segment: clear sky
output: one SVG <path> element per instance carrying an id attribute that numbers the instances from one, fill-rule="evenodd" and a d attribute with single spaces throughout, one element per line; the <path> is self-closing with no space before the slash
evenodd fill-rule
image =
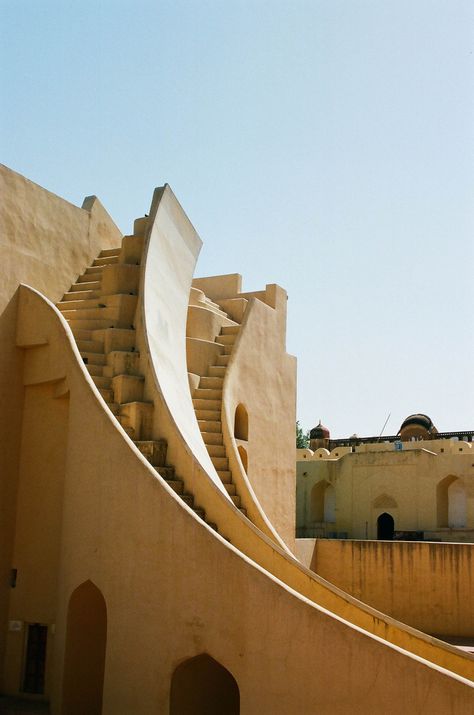
<path id="1" fill-rule="evenodd" d="M 169 0 L 0 0 L 1 162 L 79 206 L 86 195 L 97 194 L 124 233 L 131 232 L 133 218 L 148 211 L 153 188 L 168 181 L 204 241 L 197 275 L 242 272 L 246 291 L 276 282 L 288 289 L 288 351 L 298 357 L 298 417 L 306 429 L 323 420 L 335 437 L 378 434 L 390 412 L 386 433 L 395 433 L 406 415 L 419 411 L 429 414 L 440 431 L 474 428 L 473 398 L 474 216 L 472 197 L 474 186 L 474 5 L 471 0 Z"/>

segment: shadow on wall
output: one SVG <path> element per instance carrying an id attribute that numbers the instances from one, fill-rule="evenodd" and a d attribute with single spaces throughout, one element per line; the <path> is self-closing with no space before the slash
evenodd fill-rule
<path id="1" fill-rule="evenodd" d="M 205 653 L 182 662 L 176 669 L 172 675 L 170 701 L 170 715 L 240 715 L 240 697 L 238 685 L 231 673 L 210 656 Z"/>

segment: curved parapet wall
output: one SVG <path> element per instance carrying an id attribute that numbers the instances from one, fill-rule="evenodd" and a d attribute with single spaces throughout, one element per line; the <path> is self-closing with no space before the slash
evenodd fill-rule
<path id="1" fill-rule="evenodd" d="M 233 674 L 240 693 L 242 713 L 275 713 L 394 712 L 429 712 L 435 715 L 455 715 L 472 709 L 474 690 L 469 682 L 362 631 L 295 592 L 214 533 L 188 509 L 149 465 L 107 410 L 85 369 L 68 326 L 55 308 L 35 292 L 23 287 L 19 316 L 18 346 L 25 348 L 25 384 L 58 384 L 58 394 L 69 395 L 68 425 L 64 470 L 48 475 L 64 481 L 64 497 L 54 508 L 62 519 L 54 659 L 55 665 L 53 715 L 60 713 L 62 673 L 69 599 L 80 585 L 91 581 L 104 600 L 107 612 L 107 638 L 102 713 L 109 715 L 126 711 L 138 715 L 169 711 L 171 678 L 178 664 L 206 652 Z M 47 422 L 31 424 L 36 438 L 54 439 Z M 14 597 L 20 599 L 26 595 L 20 578 Z"/>

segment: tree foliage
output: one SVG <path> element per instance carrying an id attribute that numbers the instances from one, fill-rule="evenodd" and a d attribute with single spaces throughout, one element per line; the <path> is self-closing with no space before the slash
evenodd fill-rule
<path id="1" fill-rule="evenodd" d="M 305 433 L 300 425 L 299 421 L 296 421 L 296 448 L 307 448 L 309 444 L 309 430 Z"/>

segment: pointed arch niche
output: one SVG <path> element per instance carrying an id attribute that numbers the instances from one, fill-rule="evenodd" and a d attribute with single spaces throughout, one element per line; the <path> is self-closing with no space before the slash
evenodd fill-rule
<path id="1" fill-rule="evenodd" d="M 437 527 L 462 528 L 466 527 L 467 521 L 467 497 L 464 483 L 458 478 L 450 474 L 437 485 Z"/>
<path id="2" fill-rule="evenodd" d="M 102 702 L 107 634 L 107 613 L 105 600 L 101 592 L 89 579 L 76 588 L 70 598 L 68 608 L 62 698 L 62 715 L 100 715 L 102 711 Z"/>
<path id="3" fill-rule="evenodd" d="M 178 665 L 172 676 L 170 696 L 170 715 L 184 715 L 188 713 L 196 715 L 240 715 L 240 695 L 237 683 L 231 673 L 223 666 L 206 653 L 189 659 Z"/>
<path id="4" fill-rule="evenodd" d="M 336 496 L 334 486 L 323 480 L 316 483 L 311 490 L 310 501 L 310 517 L 311 521 L 319 523 L 325 522 L 333 524 L 336 520 L 335 512 L 336 506 Z"/>

